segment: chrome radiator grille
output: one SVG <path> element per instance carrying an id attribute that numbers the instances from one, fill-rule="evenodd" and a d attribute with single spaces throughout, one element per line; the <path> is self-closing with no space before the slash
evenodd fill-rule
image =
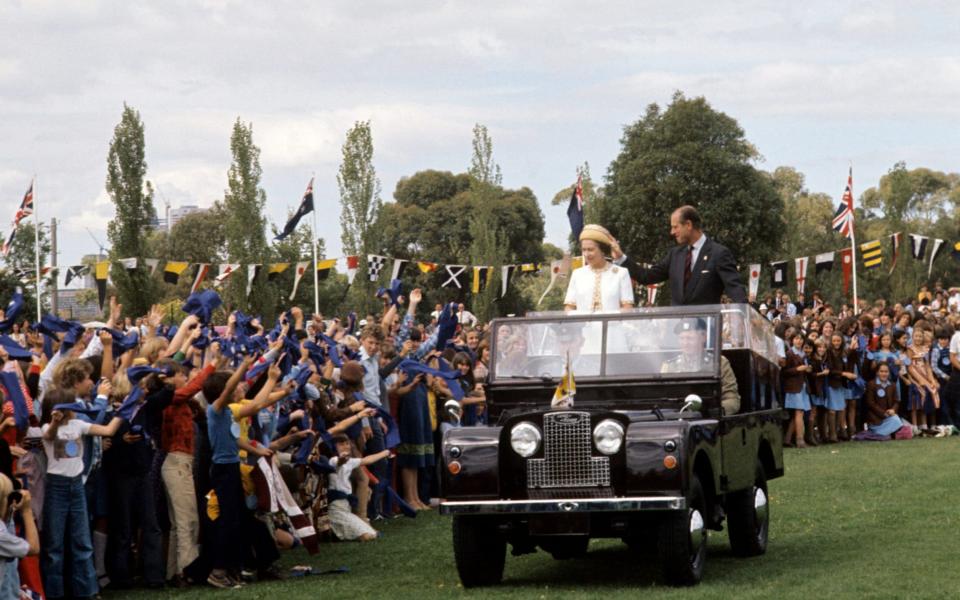
<path id="1" fill-rule="evenodd" d="M 592 443 L 592 433 L 589 413 L 583 412 L 551 412 L 544 416 L 543 431 L 544 459 L 528 459 L 527 464 L 527 486 L 533 488 L 599 487 L 610 485 L 610 467 L 608 457 L 591 457 Z"/>

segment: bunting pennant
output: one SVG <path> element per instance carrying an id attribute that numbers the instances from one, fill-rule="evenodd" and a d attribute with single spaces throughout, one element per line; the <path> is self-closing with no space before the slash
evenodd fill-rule
<path id="1" fill-rule="evenodd" d="M 192 284 L 190 293 L 192 294 L 198 291 L 202 283 L 208 274 L 210 265 L 206 263 L 200 263 L 196 265 L 195 277 Z"/>
<path id="2" fill-rule="evenodd" d="M 131 272 L 136 270 L 138 266 L 138 259 L 135 257 L 131 258 L 120 259 L 118 261 L 127 272 Z"/>
<path id="3" fill-rule="evenodd" d="M 375 282 L 379 279 L 380 273 L 388 257 L 371 254 L 367 256 L 367 262 L 369 281 Z"/>
<path id="4" fill-rule="evenodd" d="M 433 262 L 419 261 L 418 260 L 417 265 L 420 271 L 425 274 L 434 272 L 438 269 L 438 264 Z"/>
<path id="5" fill-rule="evenodd" d="M 538 307 L 549 292 L 560 277 L 565 277 L 570 273 L 571 267 L 571 258 L 569 253 L 565 253 L 562 259 L 551 261 L 551 277 L 550 282 L 538 301 Z"/>
<path id="6" fill-rule="evenodd" d="M 752 302 L 756 299 L 758 293 L 761 270 L 761 264 L 758 263 L 749 265 L 748 295 L 748 299 Z"/>
<path id="7" fill-rule="evenodd" d="M 940 239 L 934 239 L 933 248 L 932 246 L 928 270 L 928 278 L 930 278 L 932 274 L 932 270 L 933 264 L 939 253 L 941 251 L 944 240 Z"/>
<path id="8" fill-rule="evenodd" d="M 102 310 L 106 298 L 107 284 L 108 275 L 109 275 L 110 262 L 105 260 L 106 261 L 98 261 L 95 266 L 95 277 L 98 293 L 99 306 Z"/>
<path id="9" fill-rule="evenodd" d="M 175 285 L 177 284 L 182 273 L 189 267 L 189 263 L 183 262 L 167 261 L 165 265 L 164 276 L 163 278 L 165 282 Z"/>
<path id="10" fill-rule="evenodd" d="M 805 294 L 805 286 L 808 263 L 808 257 L 800 257 L 795 259 L 795 273 L 797 293 L 800 294 Z"/>
<path id="11" fill-rule="evenodd" d="M 300 282 L 310 263 L 307 261 L 301 261 L 296 264 L 295 271 L 295 276 L 293 288 L 289 298 L 290 301 L 293 301 L 297 291 Z"/>
<path id="12" fill-rule="evenodd" d="M 218 274 L 214 281 L 214 286 L 219 287 L 238 270 L 239 270 L 241 265 L 237 263 L 229 263 L 227 264 L 220 264 L 218 268 Z"/>
<path id="13" fill-rule="evenodd" d="M 787 261 L 778 261 L 770 263 L 772 271 L 771 274 L 771 288 L 782 288 L 786 286 L 787 270 Z"/>
<path id="14" fill-rule="evenodd" d="M 954 244 L 952 252 L 952 256 L 955 260 L 960 261 L 960 241 L 959 241 L 955 243 Z"/>
<path id="15" fill-rule="evenodd" d="M 911 253 L 914 259 L 920 261 L 924 260 L 925 256 L 927 243 L 929 238 L 928 237 L 915 234 L 909 234 L 910 239 Z"/>
<path id="16" fill-rule="evenodd" d="M 501 287 L 500 298 L 504 298 L 506 296 L 510 280 L 513 274 L 516 269 L 516 265 L 506 265 L 501 267 Z"/>
<path id="17" fill-rule="evenodd" d="M 898 259 L 901 242 L 902 233 L 898 233 L 890 234 L 891 248 L 891 265 L 888 274 L 892 274 L 895 268 Z"/>
<path id="18" fill-rule="evenodd" d="M 148 268 L 150 277 L 154 275 L 159 265 L 159 259 L 153 258 L 145 258 L 144 261 Z"/>
<path id="19" fill-rule="evenodd" d="M 489 276 L 493 268 L 488 266 L 473 266 L 473 276 L 471 290 L 473 294 L 478 294 L 486 289 L 487 284 L 489 280 Z"/>
<path id="20" fill-rule="evenodd" d="M 409 261 L 404 259 L 394 258 L 391 276 L 391 281 L 397 279 L 401 279 L 407 264 L 409 264 Z"/>
<path id="21" fill-rule="evenodd" d="M 464 284 L 463 279 L 467 265 L 446 265 L 445 267 L 447 272 L 448 278 L 442 285 L 443 288 L 454 286 L 458 289 L 462 289 Z"/>
<path id="22" fill-rule="evenodd" d="M 828 252 L 826 253 L 817 254 L 815 258 L 815 274 L 819 275 L 822 271 L 832 271 L 835 256 L 835 252 Z"/>
<path id="23" fill-rule="evenodd" d="M 521 275 L 530 275 L 538 273 L 540 269 L 540 265 L 536 263 L 524 263 L 519 266 Z"/>
<path id="24" fill-rule="evenodd" d="M 268 265 L 268 270 L 267 277 L 269 282 L 273 282 L 284 272 L 290 267 L 290 263 L 273 263 Z"/>
<path id="25" fill-rule="evenodd" d="M 660 284 L 655 284 L 646 286 L 647 294 L 647 300 L 648 306 L 655 306 L 656 300 L 660 286 Z"/>
<path id="26" fill-rule="evenodd" d="M 256 279 L 259 275 L 262 268 L 262 264 L 252 264 L 247 266 L 247 281 L 245 297 L 249 298 L 252 290 L 253 284 Z"/>
<path id="27" fill-rule="evenodd" d="M 845 297 L 848 295 L 852 273 L 853 262 L 852 257 L 852 248 L 847 248 L 840 251 L 842 271 L 843 273 L 843 294 Z"/>
<path id="28" fill-rule="evenodd" d="M 316 271 L 317 269 L 318 280 L 326 280 L 329 276 L 336 264 L 337 259 L 324 259 L 326 260 L 321 260 L 316 263 Z"/>
<path id="29" fill-rule="evenodd" d="M 66 268 L 65 279 L 64 287 L 69 286 L 72 280 L 83 276 L 89 272 L 89 266 L 85 265 L 77 265 Z"/>
<path id="30" fill-rule="evenodd" d="M 864 266 L 865 269 L 872 269 L 878 267 L 882 262 L 882 248 L 880 240 L 875 240 L 859 245 Z"/>
<path id="31" fill-rule="evenodd" d="M 351 256 L 346 256 L 346 270 L 348 281 L 348 285 L 352 285 L 359 267 L 359 257 L 355 255 Z"/>

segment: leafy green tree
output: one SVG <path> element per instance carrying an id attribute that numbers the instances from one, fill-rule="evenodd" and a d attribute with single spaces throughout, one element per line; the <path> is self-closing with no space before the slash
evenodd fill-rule
<path id="1" fill-rule="evenodd" d="M 473 131 L 471 164 L 468 173 L 471 178 L 471 191 L 476 208 L 469 223 L 469 231 L 471 236 L 470 257 L 473 266 L 498 266 L 507 263 L 509 256 L 505 249 L 506 237 L 500 227 L 494 206 L 502 183 L 501 167 L 494 161 L 492 140 L 485 125 L 476 124 Z M 500 287 L 501 274 L 497 268 L 488 275 L 487 286 L 472 296 L 470 305 L 473 311 L 480 319 L 486 321 L 494 316 L 497 308 L 494 304 L 501 292 Z"/>
<path id="2" fill-rule="evenodd" d="M 371 308 L 377 303 L 373 297 L 373 286 L 366 273 L 366 255 L 375 250 L 380 251 L 378 231 L 373 225 L 376 221 L 382 205 L 380 184 L 373 162 L 373 140 L 369 121 L 358 121 L 347 133 L 345 142 L 342 148 L 342 160 L 337 177 L 341 204 L 342 247 L 346 255 L 360 255 L 361 267 L 354 282 L 351 301 L 358 307 Z"/>
<path id="3" fill-rule="evenodd" d="M 188 214 L 177 221 L 168 234 L 162 233 L 151 239 L 151 243 L 158 253 L 153 255 L 164 261 L 183 261 L 191 264 L 202 263 L 209 264 L 214 271 L 217 265 L 226 260 L 226 239 L 225 226 L 226 218 L 223 205 L 217 201 L 210 209 Z M 192 284 L 191 269 L 181 275 L 176 285 L 162 283 L 163 300 L 168 301 L 175 298 L 184 299 L 188 296 Z M 157 280 L 162 281 L 162 263 L 156 275 Z"/>
<path id="4" fill-rule="evenodd" d="M 715 110 L 701 97 L 689 99 L 678 91 L 665 110 L 654 104 L 649 105 L 643 117 L 625 128 L 621 141 L 622 149 L 607 170 L 603 202 L 595 218 L 618 238 L 625 251 L 638 260 L 651 262 L 660 258 L 675 242 L 668 236 L 670 215 L 679 205 L 695 205 L 701 213 L 707 235 L 726 245 L 741 262 L 767 262 L 778 253 L 784 230 L 782 201 L 768 177 L 752 165 L 760 156 L 734 118 Z"/>
<path id="5" fill-rule="evenodd" d="M 9 252 L 5 259 L 7 268 L 0 272 L 0 307 L 5 306 L 18 287 L 22 290 L 25 304 L 21 310 L 19 319 L 33 322 L 36 318 L 36 287 L 34 275 L 36 269 L 35 258 L 35 223 L 26 222 L 21 224 L 14 238 Z M 47 266 L 51 248 L 46 226 L 41 225 L 39 238 L 40 248 L 40 262 L 41 272 Z M 49 289 L 46 284 L 56 275 L 49 273 L 41 280 L 42 310 L 47 311 L 50 307 Z"/>
<path id="6" fill-rule="evenodd" d="M 263 264 L 268 255 L 264 209 L 266 202 L 266 193 L 260 186 L 262 171 L 259 160 L 260 150 L 253 140 L 253 126 L 242 122 L 238 116 L 233 127 L 230 143 L 232 158 L 223 204 L 226 253 L 230 262 L 245 264 Z M 265 284 L 265 278 L 258 278 L 253 284 L 250 296 L 246 296 L 247 280 L 246 272 L 231 275 L 225 289 L 225 304 L 233 308 L 242 308 L 265 314 L 274 303 L 272 292 Z"/>
<path id="7" fill-rule="evenodd" d="M 124 104 L 121 120 L 114 130 L 114 135 L 109 147 L 107 162 L 106 190 L 115 207 L 115 217 L 108 225 L 108 236 L 111 243 L 110 258 L 112 263 L 111 277 L 127 313 L 133 315 L 145 315 L 157 297 L 157 286 L 143 263 L 146 247 L 146 232 L 150 223 L 156 216 L 153 204 L 153 187 L 146 178 L 146 172 L 144 128 L 138 111 Z M 138 269 L 129 272 L 115 261 L 125 258 L 138 258 Z"/>

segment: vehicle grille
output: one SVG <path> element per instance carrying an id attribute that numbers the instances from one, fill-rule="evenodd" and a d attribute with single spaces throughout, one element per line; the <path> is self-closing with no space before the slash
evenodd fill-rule
<path id="1" fill-rule="evenodd" d="M 592 434 L 590 416 L 585 412 L 552 412 L 544 415 L 543 431 L 544 459 L 528 459 L 527 464 L 527 485 L 531 488 L 558 488 L 610 486 L 610 467 L 608 457 L 592 457 Z"/>

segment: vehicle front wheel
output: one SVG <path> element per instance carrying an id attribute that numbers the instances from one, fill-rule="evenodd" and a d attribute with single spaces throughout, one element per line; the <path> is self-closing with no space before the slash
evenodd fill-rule
<path id="1" fill-rule="evenodd" d="M 670 514 L 659 526 L 658 547 L 662 574 L 667 584 L 678 586 L 693 586 L 701 581 L 706 560 L 707 544 L 707 532 L 705 518 L 705 503 L 703 491 L 698 478 L 693 476 L 690 485 L 690 490 L 687 500 L 687 510 Z"/>
<path id="2" fill-rule="evenodd" d="M 506 540 L 498 530 L 494 523 L 481 517 L 453 516 L 453 541 L 455 562 L 461 582 L 465 588 L 495 585 L 502 581 L 506 549 Z"/>
<path id="3" fill-rule="evenodd" d="M 740 557 L 760 556 L 766 552 L 769 530 L 769 502 L 765 472 L 762 464 L 758 459 L 754 484 L 749 488 L 730 494 L 727 504 L 729 537 L 733 554 Z"/>

